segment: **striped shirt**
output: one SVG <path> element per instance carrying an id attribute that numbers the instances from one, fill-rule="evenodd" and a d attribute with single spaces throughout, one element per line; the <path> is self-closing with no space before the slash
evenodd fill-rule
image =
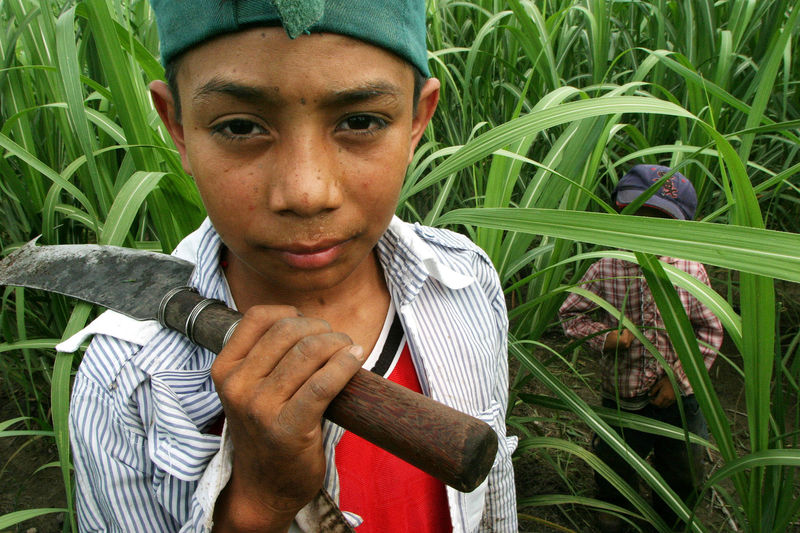
<path id="1" fill-rule="evenodd" d="M 95 334 L 76 377 L 72 397 L 70 425 L 77 489 L 78 517 L 81 531 L 209 531 L 214 501 L 220 489 L 207 465 L 230 469 L 230 454 L 219 453 L 222 437 L 205 432 L 223 410 L 209 374 L 215 355 L 175 332 L 108 312 L 60 348 L 72 348 L 89 334 Z M 446 488 L 454 532 L 490 531 L 507 532 L 517 531 L 516 505 L 511 457 L 517 438 L 506 435 L 505 418 L 508 397 L 507 320 L 504 298 L 496 272 L 487 256 L 464 236 L 443 230 L 408 224 L 395 218 L 376 247 L 394 306 L 401 321 L 424 394 L 487 422 L 498 434 L 498 454 L 486 482 L 469 494 Z M 218 262 L 222 242 L 209 220 L 179 245 L 174 253 L 196 264 L 190 283 L 203 295 L 235 305 Z M 339 490 L 334 451 L 344 429 L 324 420 L 324 444 L 328 467 L 323 487 L 337 501 Z"/>
<path id="2" fill-rule="evenodd" d="M 606 257 L 599 260 L 588 269 L 579 285 L 604 299 L 617 309 L 623 310 L 626 317 L 641 329 L 643 334 L 655 347 L 672 369 L 684 395 L 693 394 L 692 388 L 666 332 L 664 323 L 639 265 L 619 259 Z M 618 354 L 609 353 L 601 360 L 604 394 L 613 399 L 617 391 L 622 399 L 647 398 L 649 390 L 666 372 L 640 341 L 634 339 L 629 349 Z M 575 338 L 586 338 L 586 342 L 594 351 L 602 352 L 607 334 L 618 327 L 618 321 L 607 312 L 601 311 L 595 316 L 597 305 L 577 293 L 571 293 L 560 308 L 559 313 L 566 335 Z M 723 329 L 720 321 L 710 310 L 684 289 L 676 287 L 679 297 L 693 327 L 706 367 L 711 368 L 723 339 Z M 702 263 L 662 256 L 661 260 L 693 276 L 705 284 L 710 285 L 706 271 Z"/>

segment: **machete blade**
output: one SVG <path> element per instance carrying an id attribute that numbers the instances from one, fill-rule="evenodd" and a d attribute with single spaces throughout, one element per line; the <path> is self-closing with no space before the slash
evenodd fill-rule
<path id="1" fill-rule="evenodd" d="M 172 288 L 185 286 L 188 282 L 194 267 L 193 263 L 165 254 L 113 246 L 91 245 L 70 245 L 36 246 L 34 240 L 11 253 L 0 262 L 0 285 L 10 285 L 49 291 L 80 299 L 121 313 L 138 320 L 156 320 L 162 297 Z"/>

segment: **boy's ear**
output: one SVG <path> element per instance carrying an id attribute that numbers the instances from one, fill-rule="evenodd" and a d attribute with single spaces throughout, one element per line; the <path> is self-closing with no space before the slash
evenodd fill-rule
<path id="1" fill-rule="evenodd" d="M 438 104 L 439 99 L 440 83 L 438 79 L 434 78 L 428 78 L 421 89 L 416 109 L 416 113 L 412 119 L 411 142 L 410 151 L 408 159 L 409 165 L 412 159 L 414 151 L 434 113 Z"/>
<path id="2" fill-rule="evenodd" d="M 158 80 L 152 82 L 149 87 L 152 98 L 157 111 L 162 121 L 165 125 L 181 157 L 182 165 L 187 174 L 192 175 L 191 167 L 187 157 L 186 147 L 184 137 L 184 131 L 182 123 L 176 114 L 176 107 L 172 93 L 167 84 L 163 81 Z"/>

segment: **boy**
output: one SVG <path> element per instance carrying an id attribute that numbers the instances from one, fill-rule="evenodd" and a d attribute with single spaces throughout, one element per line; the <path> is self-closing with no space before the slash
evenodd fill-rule
<path id="1" fill-rule="evenodd" d="M 153 101 L 204 201 L 209 217 L 175 252 L 197 264 L 190 284 L 207 297 L 222 299 L 245 316 L 218 357 L 180 335 L 151 325 L 131 324 L 115 316 L 89 328 L 96 334 L 75 381 L 71 418 L 79 520 L 83 530 L 192 531 L 347 531 L 516 531 L 516 516 L 511 455 L 516 441 L 504 434 L 507 397 L 506 316 L 502 290 L 489 259 L 464 237 L 445 231 L 406 224 L 393 217 L 405 170 L 438 102 L 439 81 L 427 77 L 424 0 L 382 1 L 153 0 L 169 82 L 151 84 Z M 362 365 L 489 423 L 499 436 L 499 452 L 487 481 L 472 493 L 460 493 L 322 419 L 326 407 Z"/>
<path id="2" fill-rule="evenodd" d="M 602 362 L 603 406 L 650 417 L 679 427 L 682 423 L 676 401 L 676 393 L 659 363 L 626 328 L 619 332 L 617 319 L 602 311 L 597 319 L 589 316 L 598 307 L 584 297 L 574 293 L 569 295 L 559 310 L 565 332 L 570 337 L 586 340 L 589 347 L 605 355 Z M 706 423 L 694 397 L 693 392 L 664 328 L 663 322 L 639 266 L 619 259 L 603 258 L 590 266 L 579 285 L 606 300 L 638 326 L 671 367 L 680 388 L 678 392 L 684 407 L 689 431 L 707 437 Z M 644 458 L 653 450 L 655 468 L 684 501 L 691 501 L 702 478 L 702 448 L 693 444 L 689 455 L 683 442 L 627 429 L 616 428 L 631 447 Z M 677 171 L 636 211 L 636 215 L 690 220 L 694 218 L 697 201 L 693 185 Z M 724 334 L 719 319 L 685 290 L 677 290 L 698 339 L 706 367 L 711 368 Z M 612 195 L 619 210 L 631 203 L 654 183 L 670 172 L 670 168 L 654 165 L 637 165 L 620 180 Z M 596 454 L 635 488 L 638 479 L 632 468 L 601 439 L 596 439 Z M 708 276 L 701 263 L 662 256 L 661 260 L 689 273 L 708 285 Z M 601 476 L 596 475 L 599 498 L 626 507 L 628 502 Z M 602 531 L 623 531 L 623 520 L 613 515 L 601 513 L 598 517 Z M 654 506 L 669 525 L 678 517 L 657 497 Z"/>

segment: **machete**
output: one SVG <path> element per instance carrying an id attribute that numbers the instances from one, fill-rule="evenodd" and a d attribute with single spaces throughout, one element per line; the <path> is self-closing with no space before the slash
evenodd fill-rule
<path id="1" fill-rule="evenodd" d="M 157 320 L 164 326 L 181 332 L 195 343 L 217 353 L 222 349 L 242 315 L 217 300 L 207 299 L 186 286 L 194 267 L 192 263 L 165 254 L 112 246 L 86 245 L 36 246 L 33 240 L 13 252 L 0 262 L 0 285 L 19 286 L 59 293 L 111 309 L 138 320 Z M 382 448 L 460 491 L 471 492 L 484 480 L 492 466 L 497 450 L 497 436 L 488 424 L 362 369 L 355 376 L 329 406 L 324 417 Z"/>

